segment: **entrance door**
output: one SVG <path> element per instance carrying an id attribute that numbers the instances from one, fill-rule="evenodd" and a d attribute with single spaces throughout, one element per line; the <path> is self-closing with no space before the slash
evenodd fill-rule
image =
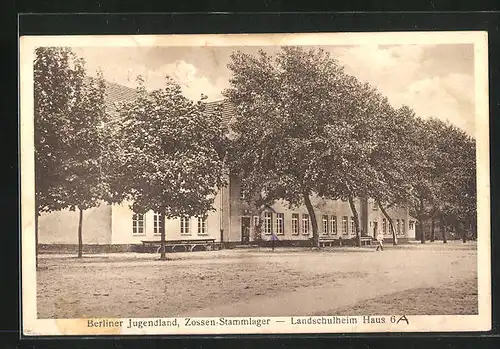
<path id="1" fill-rule="evenodd" d="M 241 234 L 242 240 L 240 241 L 244 244 L 248 244 L 250 239 L 250 217 L 242 217 L 241 220 Z"/>
<path id="2" fill-rule="evenodd" d="M 377 238 L 378 224 L 378 222 L 374 221 L 373 224 L 373 237 L 376 238 Z"/>

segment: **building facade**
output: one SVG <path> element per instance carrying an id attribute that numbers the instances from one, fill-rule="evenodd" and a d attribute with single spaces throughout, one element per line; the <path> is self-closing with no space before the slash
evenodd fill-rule
<path id="1" fill-rule="evenodd" d="M 191 217 L 169 219 L 165 222 L 166 240 L 211 239 L 229 245 L 250 244 L 262 241 L 269 241 L 273 235 L 283 244 L 308 244 L 312 236 L 311 218 L 305 206 L 291 208 L 285 201 L 279 201 L 268 207 L 257 209 L 241 195 L 239 178 L 231 176 L 226 187 L 220 189 L 214 201 L 213 208 L 205 218 Z M 145 214 L 135 214 L 130 208 L 130 203 L 125 202 L 119 205 L 103 204 L 83 212 L 83 241 L 88 250 L 92 245 L 95 250 L 129 250 L 141 245 L 143 241 L 160 240 L 160 216 L 152 211 Z M 347 241 L 356 236 L 354 216 L 348 202 L 340 200 L 328 200 L 312 197 L 311 201 L 314 207 L 320 238 Z M 78 212 L 66 210 L 42 214 L 39 219 L 38 242 L 43 249 L 61 249 L 75 247 L 78 242 Z M 382 229 L 387 239 L 391 239 L 389 225 L 381 211 L 371 199 L 357 200 L 355 204 L 360 218 L 361 234 L 367 236 L 375 236 L 376 229 Z M 394 222 L 399 240 L 404 241 L 415 238 L 415 222 L 406 208 L 392 208 L 387 210 Z M 134 97 L 135 90 L 114 84 L 107 84 L 106 107 L 109 114 L 116 116 L 115 103 L 129 100 Z M 234 116 L 234 109 L 223 102 L 223 117 L 228 124 Z"/>
<path id="2" fill-rule="evenodd" d="M 228 186 L 220 190 L 215 198 L 213 208 L 205 217 L 188 217 L 165 220 L 166 240 L 182 240 L 213 239 L 228 246 L 237 245 L 252 244 L 269 241 L 274 234 L 282 245 L 309 245 L 312 234 L 311 218 L 305 206 L 291 207 L 284 201 L 279 201 L 268 207 L 257 209 L 240 194 L 239 182 L 237 178 L 230 178 Z M 137 214 L 132 211 L 128 202 L 117 205 L 104 204 L 83 212 L 83 244 L 104 251 L 113 250 L 122 251 L 133 250 L 135 246 L 141 246 L 143 241 L 160 241 L 160 216 L 152 211 L 142 214 Z M 312 197 L 320 238 L 348 242 L 356 236 L 354 216 L 348 202 L 340 200 L 328 200 Z M 78 212 L 63 210 L 44 214 L 39 219 L 39 242 L 45 249 L 70 248 L 78 243 Z M 361 235 L 375 237 L 377 230 L 382 230 L 387 241 L 393 240 L 389 223 L 372 199 L 355 199 L 355 205 L 360 219 Z M 409 214 L 407 208 L 390 208 L 387 213 L 393 220 L 398 240 L 402 242 L 415 239 L 415 221 Z"/>
<path id="3" fill-rule="evenodd" d="M 261 240 L 269 241 L 274 234 L 282 244 L 302 245 L 308 243 L 313 236 L 312 231 L 311 217 L 305 205 L 291 208 L 286 201 L 280 200 L 268 207 L 257 209 L 243 197 L 242 198 L 238 178 L 234 177 L 230 180 L 229 190 L 229 241 L 237 241 L 243 243 L 253 242 Z M 353 240 L 356 236 L 356 227 L 354 215 L 348 202 L 341 200 L 330 200 L 311 196 L 311 202 L 314 208 L 320 239 L 345 240 Z M 360 235 L 374 237 L 379 229 L 383 232 L 386 240 L 392 240 L 392 234 L 387 220 L 373 199 L 355 199 L 355 206 L 359 217 Z M 410 216 L 407 208 L 387 208 L 388 215 L 392 218 L 398 239 L 403 242 L 415 239 L 415 219 Z"/>

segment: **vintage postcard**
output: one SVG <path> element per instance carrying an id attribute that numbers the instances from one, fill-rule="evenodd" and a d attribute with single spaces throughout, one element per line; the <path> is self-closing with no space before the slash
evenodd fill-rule
<path id="1" fill-rule="evenodd" d="M 427 32 L 110 36 L 20 36 L 20 132 L 21 172 L 22 326 L 24 335 L 183 335 L 485 331 L 491 330 L 488 63 L 487 32 Z"/>

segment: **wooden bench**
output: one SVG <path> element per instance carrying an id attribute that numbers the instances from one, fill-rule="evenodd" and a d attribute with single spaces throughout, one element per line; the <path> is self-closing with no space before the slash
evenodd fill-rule
<path id="1" fill-rule="evenodd" d="M 361 236 L 360 239 L 360 245 L 363 246 L 372 245 L 372 242 L 375 240 L 370 236 Z"/>
<path id="2" fill-rule="evenodd" d="M 320 237 L 319 242 L 320 246 L 322 247 L 329 246 L 333 246 L 333 245 L 337 239 L 331 238 L 326 238 Z"/>
<path id="3" fill-rule="evenodd" d="M 191 240 L 169 240 L 165 241 L 165 250 L 169 252 L 182 252 L 205 251 L 210 251 L 218 247 L 215 243 L 215 239 L 193 239 Z M 157 240 L 141 240 L 143 246 L 152 246 L 157 247 L 157 253 L 161 253 L 161 241 Z"/>

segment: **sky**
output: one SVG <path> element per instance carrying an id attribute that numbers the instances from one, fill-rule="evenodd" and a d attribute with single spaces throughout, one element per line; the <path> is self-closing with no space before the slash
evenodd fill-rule
<path id="1" fill-rule="evenodd" d="M 434 117 L 451 122 L 471 135 L 475 134 L 474 73 L 474 49 L 472 44 L 402 45 L 374 45 L 332 46 L 321 46 L 343 65 L 348 73 L 353 75 L 363 82 L 368 82 L 386 96 L 395 108 L 408 104 L 422 118 Z M 106 80 L 130 87 L 136 87 L 136 78 L 139 74 L 144 78 L 148 89 L 163 88 L 165 75 L 169 75 L 181 84 L 184 93 L 187 97 L 197 100 L 202 93 L 208 96 L 209 101 L 222 99 L 222 91 L 229 86 L 230 71 L 227 67 L 231 52 L 238 50 L 252 54 L 261 49 L 273 55 L 281 49 L 277 46 L 249 47 L 159 47 L 141 48 L 125 47 L 73 48 L 74 52 L 85 59 L 89 75 L 95 75 L 96 69 L 101 69 Z"/>

